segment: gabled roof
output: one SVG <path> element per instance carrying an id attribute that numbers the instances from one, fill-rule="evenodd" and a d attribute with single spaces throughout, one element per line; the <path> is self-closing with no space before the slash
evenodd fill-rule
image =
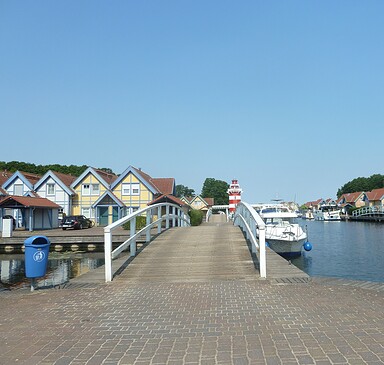
<path id="1" fill-rule="evenodd" d="M 122 182 L 129 173 L 133 174 L 136 178 L 144 184 L 147 188 L 149 190 L 154 194 L 159 193 L 159 192 L 155 186 L 150 182 L 150 176 L 146 174 L 132 166 L 129 166 L 123 173 L 119 175 L 119 176 L 111 185 L 111 186 L 112 191 L 116 186 Z"/>
<path id="2" fill-rule="evenodd" d="M 97 178 L 102 184 L 108 190 L 111 184 L 110 182 L 114 179 L 114 177 L 118 178 L 117 177 L 116 175 L 107 173 L 101 170 L 95 169 L 91 167 L 88 167 L 76 180 L 72 182 L 71 186 L 69 187 L 74 188 L 80 183 L 81 183 L 88 174 L 91 174 Z"/>
<path id="3" fill-rule="evenodd" d="M 2 185 L 4 189 L 6 189 L 18 178 L 23 181 L 24 184 L 31 190 L 33 190 L 34 185 L 41 177 L 41 176 L 20 171 L 17 171 L 9 177 Z"/>
<path id="4" fill-rule="evenodd" d="M 76 177 L 76 176 L 65 174 L 59 172 L 55 172 L 50 170 L 35 184 L 35 190 L 39 190 L 37 189 L 46 181 L 50 178 L 51 178 L 69 195 L 74 195 L 74 191 L 70 188 L 71 184 L 75 181 Z"/>
<path id="5" fill-rule="evenodd" d="M 321 199 L 318 199 L 314 201 L 310 201 L 304 204 L 308 207 L 317 206 L 320 204 L 325 202 L 323 198 L 319 198 Z"/>
<path id="6" fill-rule="evenodd" d="M 112 192 L 108 191 L 104 192 L 95 203 L 93 203 L 91 207 L 94 208 L 102 202 L 104 198 L 108 196 L 109 197 L 120 207 L 124 207 L 125 205 L 122 201 L 115 196 Z"/>
<path id="7" fill-rule="evenodd" d="M 379 201 L 384 199 L 384 188 L 380 188 L 378 189 L 374 189 L 371 191 L 366 193 L 367 196 L 369 201 Z"/>
<path id="8" fill-rule="evenodd" d="M 199 200 L 207 206 L 211 206 L 214 205 L 214 198 L 208 198 L 210 197 L 204 198 L 199 195 L 197 195 L 193 197 L 187 197 L 183 196 L 181 199 L 188 202 L 189 206 L 190 205 L 196 200 Z"/>
<path id="9" fill-rule="evenodd" d="M 181 200 L 186 201 L 190 203 L 194 198 L 195 197 L 188 197 L 190 196 L 186 197 L 188 196 L 183 196 L 182 198 L 181 196 Z"/>
<path id="10" fill-rule="evenodd" d="M 337 203 L 355 203 L 362 194 L 364 194 L 364 192 L 355 192 L 353 193 L 347 193 L 342 195 L 337 201 Z"/>
<path id="11" fill-rule="evenodd" d="M 185 202 L 178 198 L 170 194 L 171 195 L 165 194 L 163 194 L 147 204 L 148 205 L 153 205 L 162 202 L 168 202 L 173 203 L 180 206 L 180 207 L 182 206 L 189 205 L 185 203 Z"/>
<path id="12" fill-rule="evenodd" d="M 16 208 L 24 207 L 25 208 L 60 208 L 59 205 L 45 198 L 30 197 L 20 196 L 15 196 L 11 195 L 13 196 L 8 196 L 4 199 L 0 201 L 0 207 L 11 208 L 15 207 Z"/>

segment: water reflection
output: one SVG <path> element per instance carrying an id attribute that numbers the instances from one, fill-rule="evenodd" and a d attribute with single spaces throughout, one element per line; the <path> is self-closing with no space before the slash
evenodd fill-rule
<path id="1" fill-rule="evenodd" d="M 83 253 L 63 252 L 65 253 L 50 252 L 49 256 L 47 272 L 45 277 L 37 279 L 36 287 L 47 287 L 62 284 L 73 278 L 81 275 L 104 264 L 104 253 Z M 24 254 L 4 254 L 0 256 L 0 290 L 17 288 L 30 285 L 30 279 L 25 278 Z"/>

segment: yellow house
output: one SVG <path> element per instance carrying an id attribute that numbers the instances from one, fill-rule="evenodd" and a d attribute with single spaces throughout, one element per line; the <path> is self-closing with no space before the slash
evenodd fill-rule
<path id="1" fill-rule="evenodd" d="M 101 226 L 105 226 L 137 210 L 147 207 L 149 203 L 156 199 L 164 194 L 174 195 L 175 189 L 175 180 L 172 178 L 153 178 L 139 169 L 129 166 L 120 176 L 90 167 L 80 176 L 75 180 L 71 186 L 75 193 L 72 205 L 72 215 L 83 215 L 95 221 L 96 225 Z"/>
<path id="2" fill-rule="evenodd" d="M 100 225 L 100 221 L 108 223 L 111 212 L 110 205 L 103 205 L 103 201 L 98 205 L 94 204 L 100 200 L 100 198 L 110 191 L 110 186 L 112 182 L 118 178 L 117 175 L 108 173 L 107 172 L 89 167 L 70 185 L 75 194 L 72 201 L 72 215 L 83 215 L 93 220 Z"/>
<path id="3" fill-rule="evenodd" d="M 126 215 L 140 209 L 147 207 L 150 202 L 164 194 L 174 195 L 175 189 L 175 182 L 174 178 L 153 178 L 141 170 L 130 165 L 111 185 L 111 191 L 117 199 L 123 203 L 126 209 Z"/>
<path id="4" fill-rule="evenodd" d="M 199 195 L 197 195 L 193 197 L 186 197 L 184 196 L 180 199 L 184 202 L 189 205 L 192 209 L 199 210 L 203 211 L 205 213 L 207 212 L 209 208 L 213 206 L 214 202 L 214 198 L 204 198 Z"/>

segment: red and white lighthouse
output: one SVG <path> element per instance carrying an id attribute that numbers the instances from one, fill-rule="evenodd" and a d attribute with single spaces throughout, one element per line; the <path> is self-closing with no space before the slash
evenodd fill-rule
<path id="1" fill-rule="evenodd" d="M 234 213 L 236 209 L 236 205 L 241 201 L 241 198 L 242 190 L 236 179 L 233 179 L 227 192 L 229 195 L 229 210 L 230 214 Z"/>

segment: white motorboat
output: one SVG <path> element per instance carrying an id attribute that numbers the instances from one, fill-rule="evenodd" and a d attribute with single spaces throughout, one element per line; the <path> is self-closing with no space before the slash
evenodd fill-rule
<path id="1" fill-rule="evenodd" d="M 258 211 L 259 215 L 265 221 L 265 229 L 266 241 L 271 249 L 284 256 L 300 256 L 303 245 L 307 240 L 307 234 L 297 222 L 298 217 L 296 212 L 290 210 L 285 206 L 281 204 L 263 205 Z"/>
<path id="2" fill-rule="evenodd" d="M 315 220 L 324 221 L 337 221 L 341 220 L 340 213 L 341 213 L 341 209 L 335 204 L 325 204 L 319 207 L 319 209 L 314 211 L 314 216 Z"/>

